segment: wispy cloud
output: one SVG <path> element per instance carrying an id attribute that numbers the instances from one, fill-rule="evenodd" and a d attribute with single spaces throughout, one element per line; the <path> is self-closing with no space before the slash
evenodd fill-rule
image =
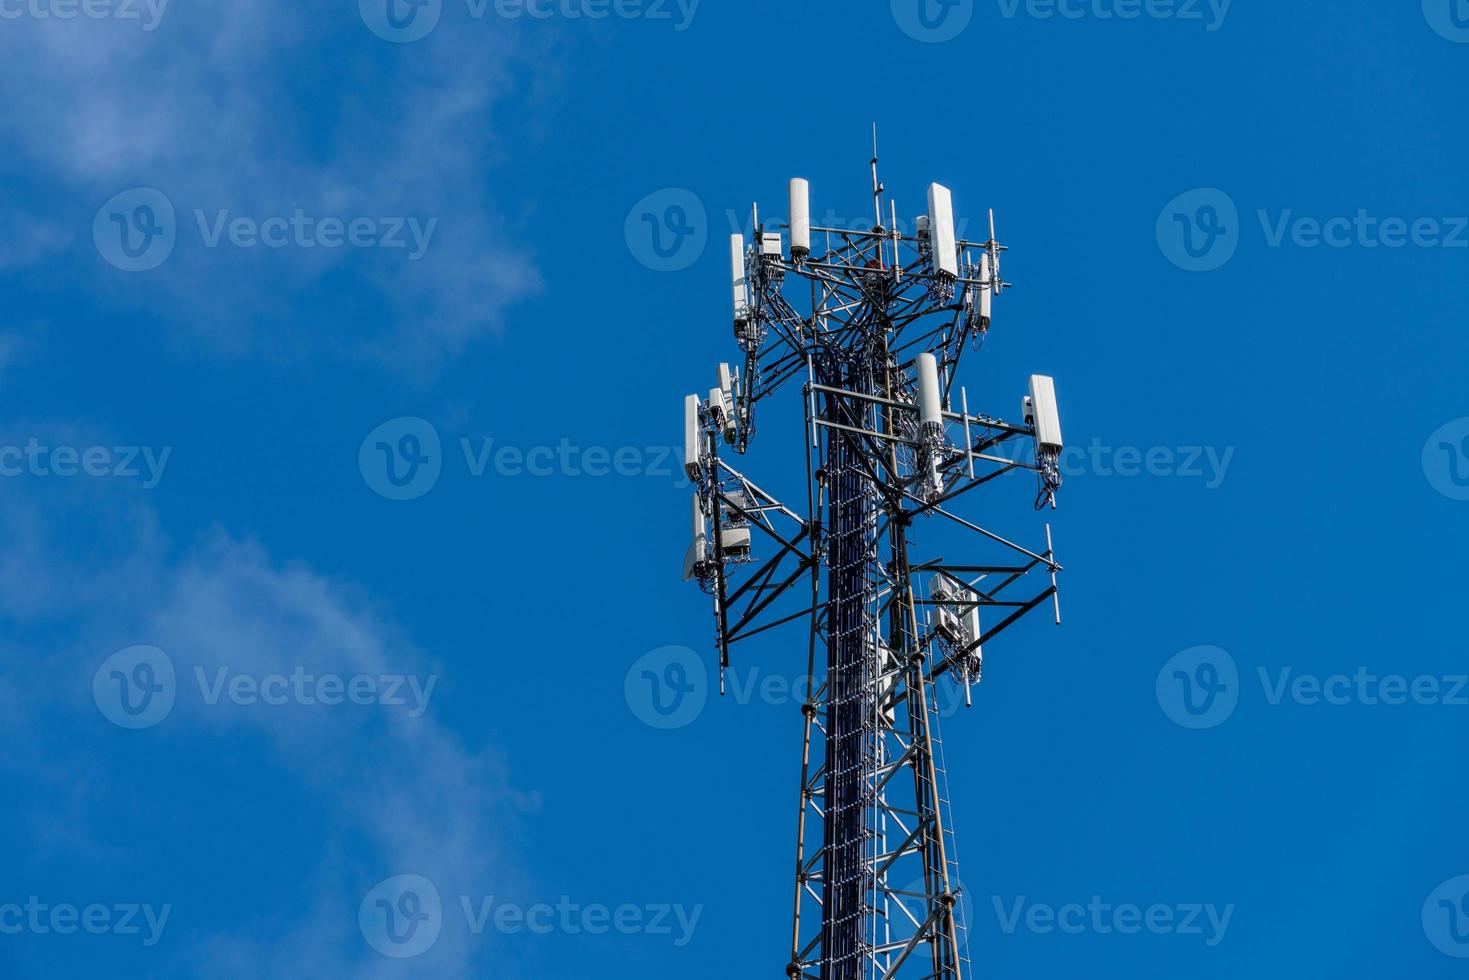
<path id="1" fill-rule="evenodd" d="M 0 480 L 0 529 L 9 544 L 0 554 L 0 709 L 4 709 L 0 766 L 43 793 L 26 819 L 37 829 L 34 847 L 79 862 L 107 860 L 106 846 L 87 839 L 86 827 L 113 819 L 129 788 L 110 785 L 95 757 L 127 733 L 101 722 L 89 688 L 97 664 L 121 644 L 142 643 L 165 649 L 178 665 L 180 698 L 154 744 L 166 766 L 169 752 L 238 752 L 241 745 L 262 745 L 281 779 L 318 803 L 330 849 L 295 870 L 306 911 L 283 920 L 269 916 L 172 945 L 179 972 L 189 976 L 403 976 L 402 968 L 369 949 L 355 927 L 358 903 L 377 880 L 406 871 L 427 876 L 450 894 L 471 893 L 518 881 L 523 871 L 506 851 L 504 833 L 535 800 L 512 789 L 505 762 L 495 750 L 472 750 L 428 713 L 291 705 L 263 710 L 222 703 L 211 705 L 196 695 L 194 669 L 263 676 L 301 666 L 319 675 L 437 674 L 441 670 L 359 589 L 298 564 L 280 563 L 259 546 L 218 531 L 181 552 L 162 539 L 151 510 L 134 488 L 85 483 L 47 484 L 42 498 L 32 482 Z M 413 966 L 446 978 L 473 976 L 484 943 L 462 931 L 449 931 Z M 174 819 L 208 819 L 215 812 L 181 786 L 177 796 L 151 805 L 181 808 Z M 37 740 L 39 731 L 82 733 Z"/>
<path id="2" fill-rule="evenodd" d="M 426 366 L 503 326 L 507 307 L 539 287 L 532 261 L 508 240 L 513 232 L 493 191 L 495 170 L 506 158 L 493 119 L 498 107 L 527 97 L 545 52 L 531 48 L 513 23 L 475 31 L 442 30 L 407 49 L 387 44 L 365 29 L 354 4 L 303 5 L 271 0 L 248 4 L 209 2 L 169 5 L 156 31 L 128 21 L 7 20 L 0 47 L 12 87 L 26 95 L 0 103 L 0 126 L 20 155 L 5 165 L 56 203 L 58 215 L 27 218 L 27 235 L 0 249 L 0 266 L 34 262 L 64 244 L 91 251 L 91 215 L 114 194 L 139 185 L 160 190 L 176 207 L 180 243 L 162 267 L 127 277 L 90 255 L 97 285 L 229 350 L 290 348 L 383 356 Z M 197 225 L 222 213 L 259 222 L 299 210 L 314 219 L 413 217 L 438 220 L 424 257 L 409 261 L 405 250 L 361 247 L 205 248 Z"/>

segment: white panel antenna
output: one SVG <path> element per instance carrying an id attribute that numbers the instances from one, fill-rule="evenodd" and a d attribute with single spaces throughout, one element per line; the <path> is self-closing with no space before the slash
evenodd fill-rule
<path id="1" fill-rule="evenodd" d="M 734 233 L 731 237 L 731 265 L 734 317 L 735 327 L 740 327 L 749 322 L 749 289 L 745 266 L 745 247 L 743 235 Z"/>
<path id="2" fill-rule="evenodd" d="M 735 444 L 737 436 L 737 418 L 738 374 L 728 362 L 721 362 L 718 368 L 719 387 L 727 410 L 727 416 L 724 431 L 726 440 L 731 444 Z"/>
<path id="3" fill-rule="evenodd" d="M 1063 447 L 1062 434 L 1053 381 L 1050 376 L 1032 375 L 1030 379 L 1030 394 L 1025 398 L 1024 409 L 1027 423 L 1033 426 L 1036 451 L 1036 466 L 1041 482 L 1036 504 L 1037 510 L 1048 504 L 1055 509 L 1055 493 L 1061 485 L 1062 479 L 1059 467 L 1059 457 Z"/>
<path id="4" fill-rule="evenodd" d="M 691 479 L 697 479 L 701 471 L 701 463 L 706 435 L 699 418 L 700 403 L 697 395 L 686 395 L 684 410 L 685 434 L 684 458 L 686 472 Z"/>
<path id="5" fill-rule="evenodd" d="M 730 417 L 727 404 L 724 397 L 724 391 L 720 388 L 711 388 L 709 394 L 708 409 L 710 417 L 719 429 L 727 425 Z"/>
<path id="6" fill-rule="evenodd" d="M 735 375 L 729 362 L 721 362 L 718 367 L 719 386 L 727 402 L 732 402 L 735 394 L 734 389 Z"/>
<path id="7" fill-rule="evenodd" d="M 1033 374 L 1030 378 L 1030 409 L 1034 419 L 1035 439 L 1038 449 L 1051 452 L 1059 452 L 1063 447 L 1062 434 L 1055 393 L 1053 377 Z"/>
<path id="8" fill-rule="evenodd" d="M 979 276 L 984 285 L 978 288 L 978 312 L 981 330 L 987 330 L 990 325 L 992 317 L 992 302 L 995 291 L 995 284 L 991 282 L 992 274 L 992 265 L 988 251 L 981 253 L 979 268 Z"/>
<path id="9" fill-rule="evenodd" d="M 698 494 L 693 494 L 692 499 L 692 528 L 691 543 L 684 560 L 683 577 L 686 582 L 695 577 L 697 568 L 707 559 L 707 537 L 706 522 Z"/>
<path id="10" fill-rule="evenodd" d="M 929 186 L 928 199 L 934 268 L 936 272 L 952 279 L 958 278 L 958 264 L 952 196 L 950 190 L 942 185 L 934 183 Z"/>

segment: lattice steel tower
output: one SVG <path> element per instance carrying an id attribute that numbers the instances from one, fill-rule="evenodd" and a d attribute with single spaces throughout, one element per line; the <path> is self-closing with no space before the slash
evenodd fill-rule
<path id="1" fill-rule="evenodd" d="M 696 486 L 685 574 L 713 597 L 722 688 L 733 644 L 789 623 L 809 626 L 792 944 L 785 975 L 816 980 L 926 977 L 957 980 L 969 971 L 939 721 L 939 684 L 968 690 L 980 680 L 984 645 L 1048 597 L 1060 622 L 1050 525 L 1043 546 L 1030 550 L 959 514 L 956 503 L 973 504 L 972 490 L 1016 469 L 1037 474 L 1037 509 L 1055 504 L 1061 436 L 1051 378 L 1033 375 L 1017 423 L 969 411 L 967 393 L 954 382 L 963 352 L 979 346 L 989 330 L 992 301 L 1005 287 L 991 211 L 986 242 L 957 237 L 950 191 L 937 183 L 928 190 L 928 212 L 905 234 L 880 182 L 875 151 L 872 166 L 874 222 L 870 230 L 812 226 L 807 181 L 791 180 L 789 222 L 768 228 L 754 215 L 754 242 L 731 236 L 734 330 L 744 365 L 720 365 L 718 387 L 685 400 L 686 465 Z M 742 455 L 753 437 L 756 404 L 803 378 L 806 497 L 803 516 L 732 467 L 720 455 L 721 441 Z M 921 519 L 971 537 L 987 554 L 967 564 L 913 558 L 908 537 Z"/>

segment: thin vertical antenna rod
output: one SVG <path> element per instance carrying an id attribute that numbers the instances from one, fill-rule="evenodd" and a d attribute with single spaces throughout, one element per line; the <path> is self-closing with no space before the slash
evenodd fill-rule
<path id="1" fill-rule="evenodd" d="M 874 205 L 874 231 L 881 228 L 883 224 L 881 202 L 881 196 L 884 189 L 879 178 L 878 166 L 879 162 L 877 125 L 875 121 L 872 126 L 873 132 L 873 153 L 871 165 Z"/>

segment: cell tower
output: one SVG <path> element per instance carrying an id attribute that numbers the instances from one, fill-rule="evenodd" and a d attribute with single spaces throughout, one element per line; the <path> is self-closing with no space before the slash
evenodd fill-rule
<path id="1" fill-rule="evenodd" d="M 767 229 L 754 214 L 754 241 L 732 236 L 733 327 L 744 365 L 720 365 L 716 388 L 685 399 L 686 466 L 696 486 L 685 574 L 713 598 L 722 691 L 734 644 L 790 623 L 807 625 L 807 672 L 795 865 L 793 938 L 785 976 L 818 980 L 924 977 L 957 980 L 970 971 L 939 721 L 938 685 L 972 686 L 980 681 L 984 647 L 1022 616 L 1051 599 L 1058 625 L 1057 564 L 1046 524 L 1044 546 L 1031 550 L 959 514 L 976 489 L 1015 469 L 1037 474 L 1037 509 L 1055 505 L 1061 435 L 1052 379 L 1032 375 L 1018 423 L 970 411 L 966 390 L 955 382 L 962 355 L 986 338 L 994 298 L 1004 290 L 992 210 L 984 243 L 958 239 L 950 190 L 931 184 L 927 211 L 909 236 L 898 229 L 896 202 L 884 198 L 875 146 L 872 171 L 874 221 L 870 231 L 812 226 L 808 181 L 790 181 L 789 223 Z M 720 442 L 744 455 L 755 432 L 756 406 L 801 378 L 806 470 L 804 513 L 755 483 L 721 457 Z M 984 551 L 964 564 L 911 554 L 909 536 L 931 539 L 941 524 Z M 1033 442 L 1034 455 L 1000 451 L 1011 440 Z"/>

